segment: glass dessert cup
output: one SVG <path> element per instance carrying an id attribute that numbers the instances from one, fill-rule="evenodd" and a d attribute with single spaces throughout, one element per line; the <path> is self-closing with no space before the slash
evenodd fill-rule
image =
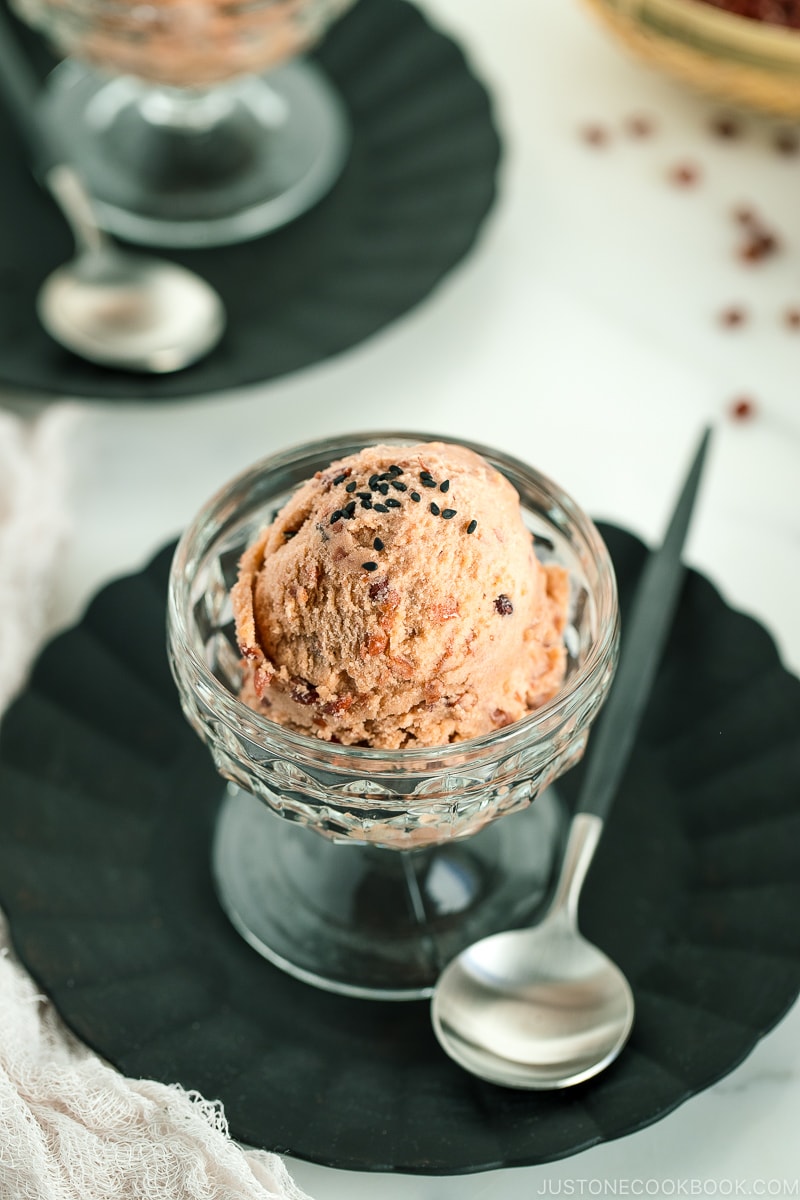
<path id="1" fill-rule="evenodd" d="M 524 517 L 542 561 L 562 563 L 570 572 L 570 614 L 565 636 L 568 658 L 565 682 L 557 697 L 519 722 L 466 742 L 389 751 L 336 744 L 292 732 L 238 700 L 241 669 L 230 598 L 240 555 L 298 485 L 337 459 L 379 442 L 397 446 L 433 440 L 432 434 L 352 434 L 309 444 L 266 459 L 240 475 L 213 497 L 181 538 L 172 564 L 168 606 L 169 654 L 185 715 L 207 745 L 222 776 L 229 781 L 214 835 L 213 870 L 220 902 L 237 930 L 265 957 L 304 981 L 344 994 L 387 999 L 410 999 L 428 996 L 443 966 L 467 944 L 487 934 L 530 922 L 547 902 L 558 866 L 567 817 L 552 783 L 580 757 L 612 679 L 618 648 L 617 586 L 608 552 L 593 523 L 559 487 L 519 461 L 478 445 L 464 442 L 510 479 L 520 495 Z"/>
<path id="2" fill-rule="evenodd" d="M 253 238 L 286 224 L 315 204 L 331 188 L 346 162 L 350 139 L 347 115 L 338 94 L 315 63 L 299 56 L 352 0 L 256 0 L 245 6 L 226 0 L 200 0 L 190 6 L 177 0 L 155 0 L 148 6 L 121 5 L 111 0 L 17 0 L 21 14 L 68 56 L 49 76 L 41 102 L 42 116 L 84 179 L 94 199 L 98 220 L 108 231 L 130 242 L 176 247 L 228 244 Z"/>

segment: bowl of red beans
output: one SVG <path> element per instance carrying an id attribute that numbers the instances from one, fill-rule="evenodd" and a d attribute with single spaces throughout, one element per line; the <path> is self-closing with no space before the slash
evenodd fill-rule
<path id="1" fill-rule="evenodd" d="M 789 118 L 800 119 L 800 0 L 587 0 L 588 5 L 608 28 L 638 56 L 694 86 L 735 103 Z"/>

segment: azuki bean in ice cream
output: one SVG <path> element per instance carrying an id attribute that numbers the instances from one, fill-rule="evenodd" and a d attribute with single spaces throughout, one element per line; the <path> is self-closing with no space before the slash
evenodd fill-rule
<path id="1" fill-rule="evenodd" d="M 404 447 L 375 445 L 334 463 L 302 485 L 243 555 L 232 601 L 245 672 L 242 700 L 292 730 L 343 743 L 390 749 L 438 745 L 475 737 L 515 722 L 553 697 L 563 683 L 566 655 L 563 638 L 567 615 L 569 584 L 564 568 L 539 563 L 513 486 L 476 453 L 454 444 L 428 443 Z"/>

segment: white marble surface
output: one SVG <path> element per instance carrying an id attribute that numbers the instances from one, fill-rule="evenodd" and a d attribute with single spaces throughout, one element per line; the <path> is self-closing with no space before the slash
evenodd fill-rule
<path id="1" fill-rule="evenodd" d="M 395 425 L 483 440 L 511 450 L 559 480 L 592 513 L 624 524 L 651 540 L 659 535 L 699 427 L 713 419 L 719 426 L 687 557 L 721 588 L 729 603 L 756 616 L 773 632 L 787 666 L 799 671 L 800 413 L 797 397 L 800 337 L 781 327 L 781 312 L 800 301 L 800 157 L 780 157 L 771 147 L 772 126 L 751 117 L 744 138 L 730 143 L 709 137 L 708 122 L 719 106 L 686 93 L 622 56 L 574 0 L 426 0 L 425 9 L 460 39 L 492 90 L 507 147 L 500 200 L 476 251 L 428 301 L 379 336 L 337 359 L 276 383 L 186 404 L 75 404 L 73 535 L 63 560 L 56 596 L 58 624 L 71 623 L 101 582 L 135 567 L 183 526 L 213 489 L 256 457 L 318 433 Z M 300 1163 L 291 1164 L 297 1181 L 318 1200 L 383 1196 L 394 1200 L 620 1194 L 799 1195 L 800 1008 L 796 1008 L 728 1078 L 647 1130 L 550 1166 L 453 1178 L 354 1175 Z M 782 235 L 783 253 L 755 268 L 737 262 L 732 207 L 752 203 Z M 703 176 L 695 189 L 676 189 L 665 178 L 672 164 L 698 162 Z M 720 330 L 716 313 L 731 302 L 745 304 L 752 319 L 739 331 Z M 622 132 L 623 119 L 641 112 L 658 122 L 653 137 L 638 142 Z M 603 123 L 614 135 L 604 149 L 587 148 L 577 129 L 590 120 Z M 749 423 L 729 420 L 728 402 L 744 392 L 757 401 L 757 413 Z M 8 408 L 35 412 L 31 398 L 5 395 Z"/>

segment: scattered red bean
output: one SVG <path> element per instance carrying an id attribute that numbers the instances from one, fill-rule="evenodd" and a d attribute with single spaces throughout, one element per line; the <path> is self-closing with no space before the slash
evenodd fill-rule
<path id="1" fill-rule="evenodd" d="M 736 306 L 729 306 L 721 311 L 719 318 L 720 324 L 727 328 L 735 328 L 740 327 L 747 321 L 747 313 L 742 307 Z"/>
<path id="2" fill-rule="evenodd" d="M 607 129 L 601 125 L 597 124 L 590 124 L 583 127 L 581 131 L 581 137 L 585 143 L 597 148 L 606 145 L 609 140 L 609 135 Z"/>
<path id="3" fill-rule="evenodd" d="M 782 155 L 787 157 L 796 156 L 800 150 L 800 141 L 796 132 L 788 129 L 784 129 L 777 132 L 774 139 L 774 145 L 776 150 Z"/>
<path id="4" fill-rule="evenodd" d="M 734 211 L 733 215 L 736 222 L 746 228 L 751 228 L 758 225 L 759 219 L 754 209 L 747 206 L 739 206 Z"/>
<path id="5" fill-rule="evenodd" d="M 742 206 L 734 210 L 734 219 L 744 230 L 744 238 L 737 249 L 737 255 L 742 261 L 753 264 L 761 262 L 779 252 L 781 245 L 776 233 L 770 229 L 754 209 Z"/>
<path id="6" fill-rule="evenodd" d="M 755 403 L 751 398 L 742 396 L 734 400 L 729 407 L 729 413 L 732 419 L 740 421 L 751 419 L 756 415 L 756 407 Z"/>
<path id="7" fill-rule="evenodd" d="M 633 115 L 626 120 L 625 125 L 626 132 L 632 137 L 639 139 L 643 139 L 651 136 L 655 130 L 655 122 L 650 118 L 643 115 Z"/>
<path id="8" fill-rule="evenodd" d="M 781 247 L 774 234 L 761 230 L 753 232 L 739 249 L 739 256 L 743 261 L 754 264 L 774 255 Z"/>
<path id="9" fill-rule="evenodd" d="M 738 121 L 734 117 L 724 114 L 716 117 L 712 120 L 711 125 L 712 132 L 718 137 L 722 139 L 731 140 L 737 139 L 741 134 L 741 127 Z"/>
<path id="10" fill-rule="evenodd" d="M 690 163 L 682 163 L 672 167 L 669 174 L 669 178 L 674 185 L 681 187 L 689 187 L 694 186 L 699 182 L 700 176 L 699 168 L 695 165 Z"/>
<path id="11" fill-rule="evenodd" d="M 743 232 L 743 239 L 737 250 L 737 255 L 744 263 L 757 264 L 781 251 L 781 242 L 775 231 L 769 228 L 753 206 L 742 204 L 733 209 L 732 217 Z M 751 19 L 800 29 L 800 0 L 701 0 L 708 4 Z M 733 140 L 743 136 L 743 123 L 735 114 L 721 113 L 712 118 L 710 125 L 711 132 L 720 139 Z M 687 161 L 674 164 L 669 170 L 668 177 L 673 186 L 688 188 L 698 184 L 702 176 L 700 166 Z M 775 131 L 773 142 L 776 151 L 787 156 L 800 155 L 800 129 L 785 128 Z M 652 118 L 643 114 L 633 114 L 624 120 L 624 129 L 629 136 L 639 139 L 650 138 L 657 126 Z M 729 305 L 719 312 L 718 319 L 721 326 L 727 329 L 739 329 L 749 321 L 748 311 L 741 305 Z M 590 123 L 581 127 L 581 137 L 589 146 L 600 147 L 606 145 L 611 138 L 608 129 L 600 123 Z M 730 403 L 729 414 L 734 420 L 752 419 L 756 412 L 755 401 L 743 395 Z M 800 333 L 800 306 L 790 306 L 783 312 L 783 323 L 787 330 Z M 499 612 L 504 612 L 504 596 L 494 603 Z"/>

